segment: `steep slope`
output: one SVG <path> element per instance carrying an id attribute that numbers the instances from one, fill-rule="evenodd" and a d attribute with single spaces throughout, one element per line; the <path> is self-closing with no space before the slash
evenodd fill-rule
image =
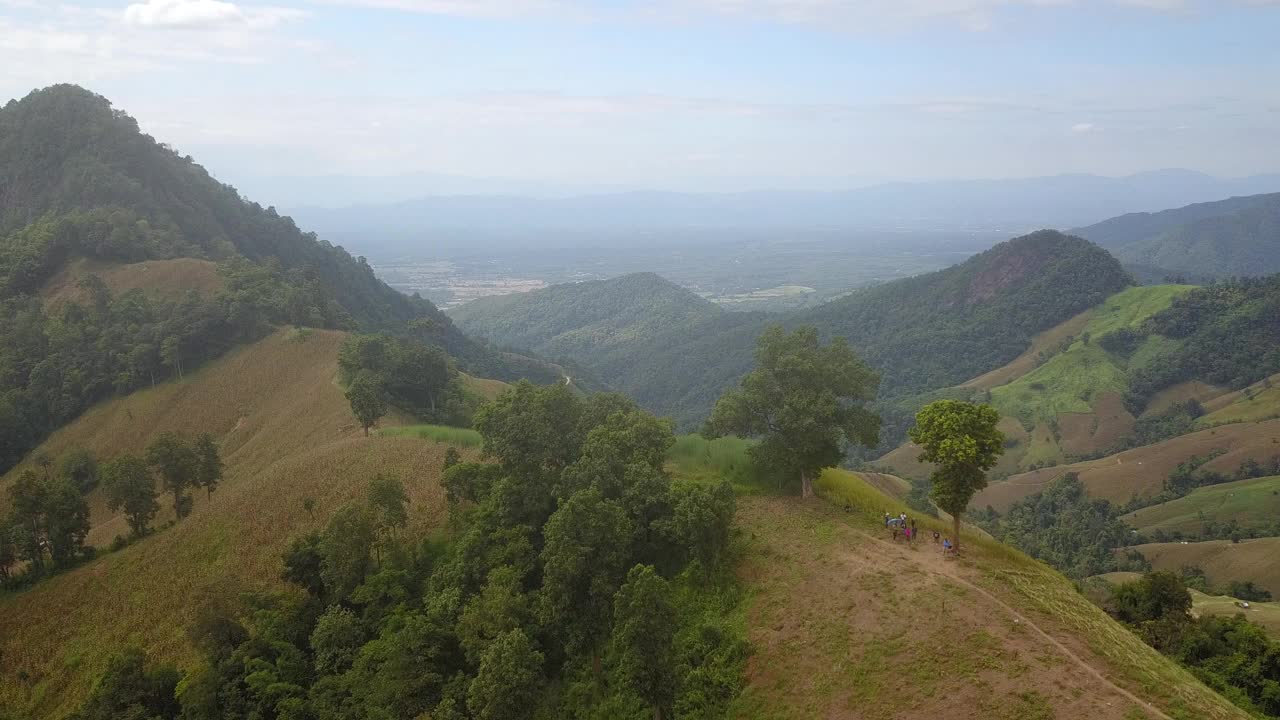
<path id="1" fill-rule="evenodd" d="M 139 452 L 159 431 L 211 432 L 218 438 L 226 465 L 226 478 L 210 500 L 197 493 L 193 515 L 169 528 L 73 570 L 42 581 L 29 590 L 0 597 L 0 652 L 6 672 L 0 674 L 0 703 L 26 709 L 30 717 L 60 717 L 81 699 L 113 650 L 130 643 L 141 643 L 160 657 L 187 665 L 196 658 L 185 633 L 200 603 L 221 596 L 281 587 L 279 557 L 290 538 L 322 524 L 338 506 L 361 495 L 374 473 L 389 472 L 403 480 L 410 495 L 414 524 L 432 525 L 443 520 L 444 493 L 437 483 L 445 447 L 410 438 L 362 437 L 336 379 L 341 332 L 282 332 L 233 352 L 188 377 L 101 404 L 50 438 L 40 449 L 55 456 L 71 446 L 87 447 L 105 458 L 127 451 Z M 93 527 L 88 541 L 102 548 L 127 529 L 121 517 L 108 512 L 96 493 L 91 499 Z M 314 516 L 302 506 L 307 497 L 314 501 Z"/>
<path id="2" fill-rule="evenodd" d="M 633 292 L 639 281 L 632 277 L 525 294 L 496 303 L 454 310 L 460 326 L 502 345 L 521 340 L 528 345 L 572 352 L 571 359 L 595 371 L 604 382 L 628 393 L 657 413 L 673 416 L 688 428 L 701 422 L 718 396 L 750 368 L 755 339 L 766 323 L 813 324 L 826 335 L 844 335 L 864 358 L 883 373 L 881 397 L 894 398 L 957 384 L 1005 364 L 1024 352 L 1032 338 L 1102 301 L 1132 282 L 1113 258 L 1089 242 L 1045 230 L 1004 243 L 953 268 L 862 290 L 814 309 L 778 316 L 716 312 L 690 294 L 681 294 L 645 275 L 644 283 L 660 293 L 656 306 L 677 317 L 696 318 L 688 326 L 648 321 L 637 323 L 649 301 Z M 550 325 L 541 320 L 567 308 L 576 308 L 573 321 L 563 317 Z M 901 422 L 890 423 L 889 436 L 902 433 Z M 590 298 L 600 299 L 605 313 L 590 306 Z"/>
<path id="3" fill-rule="evenodd" d="M 1280 193 L 1233 198 L 1219 202 L 1203 203 L 1157 213 L 1140 213 L 1122 216 L 1074 231 L 1080 235 L 1110 249 L 1125 263 L 1171 273 L 1213 278 L 1263 275 L 1280 271 Z"/>
<path id="4" fill-rule="evenodd" d="M 1092 718 L 1120 720 L 1186 718 L 1245 718 L 1244 714 L 1094 607 L 1059 574 L 993 541 L 972 540 L 963 559 L 945 559 L 931 542 L 910 547 L 889 541 L 876 516 L 906 508 L 845 472 L 829 471 L 819 485 L 830 502 L 775 498 L 743 498 L 737 520 L 749 539 L 740 573 L 752 594 L 746 621 L 755 652 L 748 665 L 747 686 L 735 709 L 740 718 L 907 718 Z"/>

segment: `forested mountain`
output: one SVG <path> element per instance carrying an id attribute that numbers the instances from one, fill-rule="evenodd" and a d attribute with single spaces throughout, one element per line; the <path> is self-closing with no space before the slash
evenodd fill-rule
<path id="1" fill-rule="evenodd" d="M 1229 198 L 1218 202 L 1201 203 L 1156 213 L 1137 213 L 1120 216 L 1074 232 L 1109 249 L 1123 262 L 1148 275 L 1169 274 L 1211 279 L 1239 276 L 1255 276 L 1280 272 L 1280 193 Z"/>
<path id="2" fill-rule="evenodd" d="M 889 399 L 956 384 L 1011 360 L 1026 348 L 1032 336 L 1095 304 L 1133 281 L 1109 254 L 1089 242 L 1052 231 L 1042 231 L 1007 242 L 952 268 L 855 292 L 819 308 L 785 315 L 742 314 L 723 311 L 650 275 L 628 276 L 602 282 L 563 286 L 458 308 L 453 315 L 462 328 L 499 344 L 530 347 L 555 357 L 558 352 L 593 371 L 605 382 L 631 395 L 656 412 L 671 415 L 687 427 L 701 422 L 717 396 L 749 369 L 755 337 L 768 322 L 815 325 L 825 335 L 843 335 L 868 362 L 883 373 L 881 397 Z"/>
<path id="3" fill-rule="evenodd" d="M 377 279 L 365 261 L 298 229 L 291 219 L 246 200 L 193 161 L 139 131 L 137 122 L 98 95 L 64 84 L 37 91 L 0 109 L 0 439 L 0 468 L 7 468 L 46 434 L 110 392 L 126 392 L 193 367 L 239 343 L 262 337 L 275 325 L 411 332 L 442 346 L 466 366 L 485 375 L 512 378 L 524 374 L 551 381 L 559 375 L 530 361 L 500 354 L 468 339 L 428 301 L 399 294 Z M 218 263 L 222 286 L 217 292 L 162 299 L 138 290 L 116 294 L 96 275 L 83 278 L 82 301 L 46 307 L 39 293 L 63 266 L 79 257 L 114 265 L 169 258 L 197 258 Z"/>

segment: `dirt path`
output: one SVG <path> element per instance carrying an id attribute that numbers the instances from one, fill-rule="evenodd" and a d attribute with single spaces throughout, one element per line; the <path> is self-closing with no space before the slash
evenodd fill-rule
<path id="1" fill-rule="evenodd" d="M 1155 717 L 1164 720 L 1174 720 L 1150 703 L 1113 682 L 1094 666 L 1082 658 L 1032 620 L 998 597 L 964 577 L 963 568 L 957 561 L 932 551 L 933 547 L 926 547 L 924 552 L 915 554 L 910 560 L 928 568 L 933 572 L 947 577 L 996 604 L 1011 615 L 1018 622 L 1024 624 L 1080 668 L 1114 691 L 1142 708 Z M 890 542 L 853 527 L 849 529 L 880 547 L 886 553 L 905 559 L 908 551 L 903 544 Z"/>
<path id="2" fill-rule="evenodd" d="M 851 720 L 1069 720 L 1174 720 L 1170 715 L 1109 678 L 1117 669 L 1089 646 L 1111 638 L 1075 637 L 1067 622 L 1048 621 L 1053 615 L 1031 619 L 997 591 L 982 587 L 990 582 L 985 570 L 966 560 L 946 560 L 930 540 L 912 547 L 880 537 L 821 500 L 743 498 L 739 508 L 739 524 L 749 536 L 751 551 L 739 570 L 753 597 L 747 620 L 754 653 L 747 667 L 748 685 L 734 715 L 740 718 Z M 1212 711 L 1182 717 L 1243 718 L 1242 713 L 1214 706 Z M 1085 600 L 1064 599 L 1073 611 Z"/>

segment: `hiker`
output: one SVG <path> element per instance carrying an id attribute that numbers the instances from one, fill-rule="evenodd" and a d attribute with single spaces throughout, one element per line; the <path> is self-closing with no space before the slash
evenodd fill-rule
<path id="1" fill-rule="evenodd" d="M 885 527 L 888 528 L 890 524 L 891 517 L 890 513 L 886 511 L 884 514 L 884 519 Z"/>
<path id="2" fill-rule="evenodd" d="M 899 531 L 899 526 L 896 522 L 891 524 L 892 540 L 897 543 Z"/>
<path id="3" fill-rule="evenodd" d="M 908 526 L 904 528 L 904 533 L 906 541 L 910 544 L 912 540 L 913 536 L 913 532 L 911 527 Z"/>
<path id="4" fill-rule="evenodd" d="M 914 517 L 911 521 L 911 533 L 913 538 L 918 537 L 918 531 L 917 522 Z"/>
<path id="5" fill-rule="evenodd" d="M 932 534 L 934 543 L 937 544 L 940 542 L 940 535 L 939 531 L 934 530 Z"/>
<path id="6" fill-rule="evenodd" d="M 950 554 L 952 551 L 952 544 L 949 536 L 943 540 L 943 555 Z"/>

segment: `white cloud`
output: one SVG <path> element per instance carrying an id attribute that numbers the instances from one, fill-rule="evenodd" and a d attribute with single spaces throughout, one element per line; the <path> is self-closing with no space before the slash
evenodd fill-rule
<path id="1" fill-rule="evenodd" d="M 205 27 L 247 23 L 247 18 L 240 8 L 234 4 L 217 0 L 148 0 L 144 2 L 131 4 L 124 10 L 124 19 L 127 24 L 148 27 Z"/>
<path id="2" fill-rule="evenodd" d="M 311 0 L 317 3 L 331 5 L 412 12 L 418 13 L 462 17 L 502 19 L 567 12 L 574 0 Z"/>
<path id="3" fill-rule="evenodd" d="M 1071 132 L 1075 134 L 1085 134 L 1095 132 L 1101 129 L 1094 123 L 1088 122 L 1082 122 L 1074 125 L 1070 128 Z"/>

